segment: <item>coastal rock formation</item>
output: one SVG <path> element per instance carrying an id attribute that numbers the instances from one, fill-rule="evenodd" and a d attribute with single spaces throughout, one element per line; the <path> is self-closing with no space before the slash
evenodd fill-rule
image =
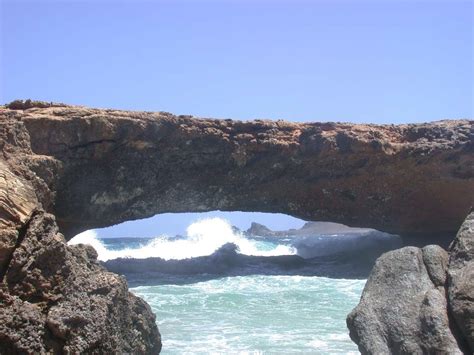
<path id="1" fill-rule="evenodd" d="M 365 287 L 359 305 L 348 315 L 347 322 L 351 338 L 357 343 L 362 354 L 458 354 L 474 352 L 474 290 L 473 286 L 474 274 L 474 211 L 465 220 L 450 248 L 449 254 L 439 246 L 431 245 L 423 248 L 407 247 L 386 253 L 378 259 Z"/>
<path id="2" fill-rule="evenodd" d="M 127 284 L 123 278 L 104 269 L 96 262 L 97 254 L 92 247 L 83 245 L 67 246 L 63 237 L 59 232 L 53 216 L 36 209 L 18 236 L 19 240 L 12 254 L 7 268 L 3 270 L 3 281 L 0 288 L 0 296 L 2 300 L 0 307 L 0 353 L 89 353 L 93 352 L 108 353 L 158 353 L 160 349 L 160 338 L 155 322 L 155 318 L 148 305 L 141 299 L 128 292 Z"/>
<path id="3" fill-rule="evenodd" d="M 253 238 L 260 238 L 272 240 L 275 238 L 281 238 L 285 239 L 287 244 L 296 249 L 298 255 L 306 259 L 316 258 L 334 255 L 339 257 L 339 259 L 348 259 L 357 263 L 357 261 L 370 266 L 369 271 L 378 257 L 385 252 L 399 248 L 403 245 L 401 238 L 397 235 L 393 235 L 375 230 L 370 228 L 353 228 L 340 224 L 329 222 L 307 222 L 299 229 L 292 229 L 280 231 L 273 231 L 261 224 L 253 222 L 245 234 Z"/>
<path id="4" fill-rule="evenodd" d="M 46 178 L 53 178 L 56 172 L 57 162 L 46 156 L 36 156 L 31 150 L 29 135 L 22 124 L 2 116 L 0 120 L 0 146 L 2 150 L 0 161 L 0 354 L 35 353 L 68 354 L 83 353 L 121 353 L 154 354 L 159 353 L 161 346 L 160 335 L 151 309 L 143 300 L 130 293 L 124 278 L 105 270 L 97 261 L 97 255 L 94 249 L 85 245 L 68 246 L 64 237 L 59 231 L 55 217 L 44 210 L 52 210 L 54 192 L 38 174 Z"/>
<path id="5" fill-rule="evenodd" d="M 413 241 L 442 236 L 452 239 L 474 200 L 474 123 L 468 120 L 447 121 L 410 125 L 374 125 L 331 123 L 295 123 L 268 120 L 240 121 L 205 119 L 159 113 L 93 109 L 84 107 L 15 102 L 0 110 L 0 122 L 11 131 L 5 138 L 26 149 L 22 155 L 9 160 L 14 167 L 21 163 L 31 171 L 28 177 L 46 211 L 54 213 L 61 230 L 67 238 L 88 229 L 151 216 L 158 213 L 221 210 L 281 212 L 308 220 L 327 220 L 357 227 L 368 227 L 400 235 Z"/>
<path id="6" fill-rule="evenodd" d="M 463 224 L 456 238 L 450 247 L 450 255 L 448 275 L 448 294 L 450 309 L 453 318 L 462 335 L 468 343 L 470 349 L 474 354 L 474 212 L 471 213 Z"/>
<path id="7" fill-rule="evenodd" d="M 146 304 L 129 293 L 124 279 L 106 271 L 95 261 L 96 255 L 89 247 L 66 246 L 65 241 L 82 231 L 166 212 L 225 210 L 280 212 L 310 220 L 329 220 L 353 226 L 368 227 L 404 236 L 410 241 L 423 243 L 424 237 L 453 236 L 474 199 L 474 123 L 468 120 L 445 121 L 413 125 L 364 125 L 337 123 L 295 123 L 259 120 L 246 122 L 227 120 L 202 119 L 165 113 L 137 112 L 95 109 L 51 103 L 16 101 L 0 108 L 0 291 L 0 343 L 6 352 L 46 352 L 153 353 L 159 351 L 161 342 L 152 313 Z M 460 262 L 448 277 L 456 286 L 451 286 L 449 296 L 456 308 L 456 322 L 468 325 L 462 331 L 469 332 L 471 324 L 464 322 L 465 292 L 469 292 L 469 285 L 460 281 L 472 268 Z M 444 303 L 443 298 L 433 289 L 427 303 Z M 465 255 L 465 244 L 456 247 L 460 255 Z M 450 339 L 449 332 L 439 334 Z"/>
<path id="8" fill-rule="evenodd" d="M 370 228 L 356 228 L 337 223 L 329 222 L 306 222 L 300 229 L 292 229 L 280 231 L 274 231 L 263 225 L 252 221 L 250 228 L 245 231 L 245 234 L 253 236 L 273 237 L 302 236 L 330 235 L 331 234 L 362 234 L 376 231 Z"/>

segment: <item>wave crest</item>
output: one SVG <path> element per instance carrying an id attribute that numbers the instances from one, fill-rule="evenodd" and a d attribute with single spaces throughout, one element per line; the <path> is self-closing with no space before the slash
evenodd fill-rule
<path id="1" fill-rule="evenodd" d="M 244 235 L 234 230 L 229 222 L 221 218 L 211 218 L 203 219 L 189 225 L 186 232 L 186 236 L 182 237 L 170 237 L 165 235 L 154 238 L 136 248 L 127 248 L 120 250 L 109 250 L 105 245 L 98 237 L 96 231 L 90 230 L 79 234 L 70 240 L 68 244 L 88 244 L 93 246 L 97 250 L 99 260 L 104 261 L 120 258 L 126 258 L 143 259 L 153 257 L 157 257 L 166 260 L 179 260 L 210 255 L 220 248 L 224 245 L 230 243 L 236 245 L 239 253 L 252 256 L 267 256 L 290 255 L 296 254 L 296 249 L 290 246 L 247 239 Z"/>

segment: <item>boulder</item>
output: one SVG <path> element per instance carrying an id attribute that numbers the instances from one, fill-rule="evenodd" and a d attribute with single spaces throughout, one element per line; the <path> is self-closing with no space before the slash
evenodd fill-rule
<path id="1" fill-rule="evenodd" d="M 346 318 L 351 337 L 363 354 L 470 354 L 474 352 L 474 212 L 471 212 L 462 225 L 448 252 L 435 244 L 423 248 L 407 247 L 386 253 L 378 259 L 365 287 L 359 304 Z"/>
<path id="2" fill-rule="evenodd" d="M 449 250 L 450 254 L 448 274 L 448 293 L 450 310 L 456 325 L 459 329 L 463 337 L 466 341 L 471 352 L 474 353 L 474 210 L 467 218 L 461 227 Z"/>
<path id="3" fill-rule="evenodd" d="M 7 267 L 3 271 L 3 281 L 0 285 L 0 353 L 121 353 L 156 354 L 160 352 L 161 346 L 160 337 L 151 308 L 141 299 L 130 293 L 124 278 L 105 270 L 97 261 L 97 254 L 92 247 L 84 245 L 68 246 L 63 236 L 59 233 L 54 217 L 40 210 L 36 210 L 22 230 Z"/>
<path id="4" fill-rule="evenodd" d="M 371 273 L 363 292 L 359 305 L 348 315 L 347 322 L 352 340 L 357 343 L 362 354 L 462 354 L 455 337 L 450 329 L 446 298 L 443 287 L 446 281 L 446 273 L 448 257 L 446 251 L 437 246 L 429 246 L 422 249 L 411 247 L 407 247 L 386 253 L 380 257 Z"/>

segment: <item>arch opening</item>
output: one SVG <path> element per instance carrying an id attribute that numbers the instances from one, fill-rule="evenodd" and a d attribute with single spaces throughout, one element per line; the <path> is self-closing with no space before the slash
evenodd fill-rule
<path id="1" fill-rule="evenodd" d="M 357 304 L 368 274 L 376 257 L 384 250 L 397 247 L 401 241 L 397 236 L 366 228 L 353 228 L 330 222 L 309 222 L 282 214 L 211 211 L 204 213 L 161 214 L 144 220 L 129 221 L 112 227 L 84 232 L 71 239 L 69 243 L 91 242 L 96 249 L 103 265 L 111 271 L 125 275 L 133 292 L 146 300 L 156 315 L 164 346 L 170 352 L 219 350 L 223 351 L 247 347 L 258 348 L 270 348 L 278 343 L 278 349 L 299 350 L 303 352 L 325 349 L 330 352 L 335 350 L 349 352 L 357 349 L 345 331 L 345 315 Z"/>
<path id="2" fill-rule="evenodd" d="M 111 227 L 87 231 L 79 234 L 70 240 L 70 244 L 82 243 L 91 244 L 97 251 L 99 261 L 111 271 L 125 275 L 131 285 L 142 284 L 146 278 L 146 284 L 194 283 L 199 280 L 207 280 L 230 276 L 261 275 L 282 275 L 323 276 L 337 278 L 366 278 L 377 257 L 389 250 L 398 248 L 403 244 L 399 236 L 367 228 L 353 228 L 338 223 L 305 221 L 288 215 L 258 212 L 222 211 L 212 211 L 203 213 L 170 213 L 158 215 L 147 219 L 126 222 Z"/>

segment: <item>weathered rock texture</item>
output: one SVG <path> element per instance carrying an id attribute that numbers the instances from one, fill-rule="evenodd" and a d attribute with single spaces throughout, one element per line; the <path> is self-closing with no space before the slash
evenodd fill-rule
<path id="1" fill-rule="evenodd" d="M 203 119 L 160 113 L 102 110 L 48 103 L 18 101 L 0 109 L 0 277 L 1 284 L 0 325 L 0 343 L 5 352 L 125 352 L 142 353 L 158 351 L 161 345 L 158 331 L 149 307 L 128 292 L 124 280 L 97 265 L 93 251 L 85 247 L 67 247 L 63 235 L 68 239 L 80 231 L 165 212 L 227 210 L 280 212 L 310 220 L 327 220 L 401 234 L 415 240 L 424 236 L 453 235 L 474 200 L 474 123 L 468 120 L 446 121 L 416 125 L 385 126 L 332 123 L 295 123 L 257 120 L 249 122 Z M 429 284 L 425 271 L 419 271 L 417 276 L 424 277 L 421 287 L 432 292 L 426 299 L 426 309 L 445 302 L 440 292 Z M 450 288 L 450 298 L 457 307 L 463 307 L 468 286 L 458 283 L 459 288 Z M 453 280 L 462 279 L 468 268 L 461 262 L 449 277 Z M 450 333 L 434 325 L 436 336 L 452 340 Z M 437 261 L 430 263 L 433 276 L 439 274 Z M 463 324 L 464 313 L 455 311 L 456 319 Z M 440 318 L 425 321 L 445 324 L 447 320 Z M 458 244 L 459 253 L 465 255 L 463 244 Z"/>
<path id="2" fill-rule="evenodd" d="M 468 217 L 462 226 L 456 238 L 450 247 L 450 255 L 448 277 L 448 293 L 450 309 L 453 318 L 463 337 L 467 340 L 470 349 L 474 354 L 474 211 Z"/>
<path id="3" fill-rule="evenodd" d="M 58 162 L 48 156 L 37 156 L 31 150 L 29 133 L 21 122 L 9 119 L 2 114 L 0 121 L 0 145 L 2 153 L 0 160 L 0 354 L 36 354 L 121 353 L 158 354 L 162 345 L 152 310 L 143 300 L 129 293 L 125 279 L 104 269 L 96 260 L 98 254 L 89 246 L 68 246 L 56 223 L 54 216 L 44 211 L 53 209 L 55 191 L 46 183 L 46 179 L 54 179 Z"/>
<path id="4" fill-rule="evenodd" d="M 15 156 L 33 171 L 29 176 L 45 209 L 54 213 L 62 231 L 67 237 L 89 228 L 106 226 L 128 220 L 147 217 L 165 212 L 229 210 L 281 212 L 309 220 L 328 220 L 352 226 L 369 227 L 410 237 L 445 235 L 453 237 L 474 200 L 474 121 L 463 120 L 414 125 L 363 125 L 336 123 L 292 123 L 281 121 L 242 121 L 202 119 L 162 113 L 116 111 L 67 106 L 35 107 L 30 103 L 27 110 L 0 109 L 0 120 L 3 126 L 9 127 L 9 138 L 27 149 L 22 156 Z"/>
<path id="5" fill-rule="evenodd" d="M 378 259 L 365 287 L 359 305 L 348 315 L 347 322 L 351 337 L 358 345 L 362 354 L 470 354 L 474 351 L 474 212 L 472 212 L 465 221 L 450 248 L 448 262 L 448 253 L 439 246 L 432 245 L 422 248 L 408 247 L 386 253 Z"/>

